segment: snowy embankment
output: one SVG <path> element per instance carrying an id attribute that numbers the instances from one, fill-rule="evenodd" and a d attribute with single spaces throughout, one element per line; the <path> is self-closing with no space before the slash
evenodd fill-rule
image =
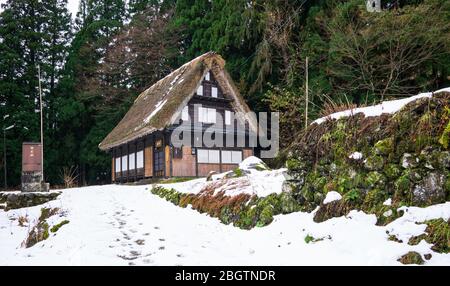
<path id="1" fill-rule="evenodd" d="M 437 93 L 446 91 L 450 93 L 450 88 L 446 88 L 431 92 L 421 93 L 417 95 L 397 100 L 385 101 L 379 104 L 371 106 L 363 107 L 356 108 L 334 113 L 324 117 L 315 120 L 311 124 L 315 123 L 320 124 L 330 119 L 338 119 L 355 115 L 359 113 L 363 113 L 367 117 L 375 116 L 379 116 L 385 113 L 392 114 L 398 112 L 402 108 L 409 103 L 421 98 L 429 98 L 433 96 L 433 93 Z"/>
<path id="2" fill-rule="evenodd" d="M 239 169 L 243 172 L 241 177 L 235 179 L 215 190 L 215 195 L 223 191 L 225 196 L 233 196 L 241 194 L 255 195 L 259 197 L 265 197 L 273 193 L 277 194 L 281 193 L 283 183 L 285 179 L 283 174 L 287 169 L 270 170 L 266 167 L 262 160 L 256 157 L 252 156 L 239 163 Z M 165 184 L 161 184 L 162 187 L 169 189 L 173 189 L 181 193 L 186 193 L 197 194 L 199 193 L 212 183 L 221 179 L 228 174 L 232 174 L 234 171 L 212 175 L 212 181 L 206 181 L 205 178 L 201 178 L 181 183 Z"/>
<path id="3" fill-rule="evenodd" d="M 57 207 L 63 209 L 63 214 L 51 217 L 49 221 L 51 225 L 65 219 L 70 221 L 47 239 L 29 248 L 22 248 L 21 243 L 26 238 L 29 226 L 18 226 L 19 216 L 27 216 L 31 226 L 38 217 L 42 206 L 0 212 L 0 265 L 191 265 L 389 265 L 400 265 L 397 259 L 408 251 L 416 251 L 423 255 L 432 253 L 432 257 L 425 265 L 450 265 L 450 255 L 436 253 L 430 250 L 431 245 L 423 241 L 416 246 L 407 245 L 407 238 L 423 233 L 425 225 L 415 223 L 434 218 L 450 218 L 450 202 L 425 208 L 405 208 L 405 215 L 384 227 L 375 226 L 376 216 L 353 211 L 346 217 L 333 218 L 322 223 L 313 222 L 314 213 L 301 212 L 277 216 L 269 226 L 248 231 L 224 224 L 215 219 L 188 208 L 180 208 L 150 193 L 149 186 L 124 186 L 109 185 L 65 190 L 57 200 L 47 203 L 45 207 Z M 403 243 L 389 241 L 387 231 L 403 239 Z M 318 239 L 308 243 L 304 241 L 307 236 Z"/>

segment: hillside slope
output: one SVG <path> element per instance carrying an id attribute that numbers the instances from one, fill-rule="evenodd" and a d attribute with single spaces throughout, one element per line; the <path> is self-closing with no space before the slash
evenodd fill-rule
<path id="1" fill-rule="evenodd" d="M 402 206 L 426 206 L 445 202 L 450 199 L 450 152 L 449 147 L 450 125 L 450 89 L 445 89 L 434 93 L 428 93 L 407 99 L 386 103 L 376 106 L 342 112 L 314 122 L 302 137 L 298 139 L 292 147 L 290 157 L 287 163 L 289 176 L 287 184 L 298 202 L 302 205 L 304 210 L 312 210 L 321 203 L 328 192 L 334 191 L 340 193 L 345 198 L 318 213 L 316 220 L 323 221 L 330 217 L 344 215 L 354 208 L 377 214 L 380 224 L 385 224 L 398 216 L 396 209 Z M 388 206 L 382 203 L 389 199 L 393 202 Z M 394 212 L 392 216 L 382 216 L 388 211 Z"/>
<path id="2" fill-rule="evenodd" d="M 408 237 L 423 234 L 427 225 L 415 223 L 438 218 L 450 219 L 450 202 L 425 208 L 404 208 L 405 213 L 403 217 L 384 227 L 375 226 L 376 216 L 353 211 L 346 217 L 334 218 L 322 223 L 315 223 L 313 219 L 314 213 L 297 212 L 286 215 L 277 215 L 271 224 L 265 227 L 246 230 L 223 224 L 217 220 L 189 208 L 180 208 L 152 194 L 149 186 L 122 186 L 108 185 L 64 190 L 58 199 L 41 206 L 0 212 L 0 265 L 280 265 L 400 265 L 397 258 L 413 250 L 423 257 L 432 254 L 430 260 L 422 259 L 428 265 L 450 265 L 450 255 L 437 253 L 431 250 L 431 245 L 423 239 L 418 245 L 408 245 Z M 20 247 L 29 231 L 42 214 L 41 207 L 60 208 L 57 212 L 46 219 L 51 229 L 62 221 L 69 221 L 55 232 L 50 231 L 48 238 L 28 248 Z M 26 216 L 29 222 L 20 226 L 21 217 Z M 402 243 L 390 240 L 389 235 L 395 235 Z"/>

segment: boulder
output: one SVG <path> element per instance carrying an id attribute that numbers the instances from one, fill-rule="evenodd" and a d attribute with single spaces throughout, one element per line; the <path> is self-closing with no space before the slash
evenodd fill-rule
<path id="1" fill-rule="evenodd" d="M 445 202 L 446 195 L 444 187 L 446 177 L 444 174 L 437 172 L 430 172 L 419 184 L 414 186 L 412 194 L 412 200 L 414 205 L 425 206 Z"/>
<path id="2" fill-rule="evenodd" d="M 414 251 L 411 251 L 406 254 L 400 257 L 397 261 L 401 262 L 400 263 L 408 265 L 409 264 L 415 264 L 420 265 L 424 264 L 424 260 L 422 258 L 420 254 Z"/>

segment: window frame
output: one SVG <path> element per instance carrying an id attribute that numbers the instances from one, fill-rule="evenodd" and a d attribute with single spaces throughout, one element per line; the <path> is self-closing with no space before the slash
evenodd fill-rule
<path id="1" fill-rule="evenodd" d="M 135 157 L 136 153 L 134 152 L 132 153 L 130 153 L 128 157 L 129 157 L 128 160 L 128 168 L 130 171 L 134 171 L 136 168 L 136 155 Z M 133 165 L 131 164 L 133 161 Z"/>
<path id="2" fill-rule="evenodd" d="M 128 170 L 128 155 L 123 155 L 121 158 L 121 171 L 123 172 L 127 172 Z"/>
<path id="3" fill-rule="evenodd" d="M 199 87 L 198 87 L 196 92 L 198 96 L 202 96 L 204 95 L 204 91 L 203 84 L 200 84 Z"/>
<path id="4" fill-rule="evenodd" d="M 140 151 L 136 152 L 136 169 L 140 169 L 144 168 L 144 150 L 138 150 Z M 142 164 L 139 164 L 140 163 Z"/>

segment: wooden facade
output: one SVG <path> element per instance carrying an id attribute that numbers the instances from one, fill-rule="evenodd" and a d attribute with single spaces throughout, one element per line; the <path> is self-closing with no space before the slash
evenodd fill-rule
<path id="1" fill-rule="evenodd" d="M 171 128 L 167 128 L 161 132 L 157 132 L 150 134 L 143 138 L 128 143 L 113 149 L 112 153 L 113 157 L 113 163 L 112 181 L 116 182 L 133 181 L 145 178 L 172 177 L 203 177 L 208 175 L 212 171 L 219 173 L 229 171 L 238 167 L 239 162 L 248 157 L 253 155 L 253 148 L 222 148 L 192 147 L 195 139 L 194 133 L 192 133 L 192 145 L 179 148 L 174 148 L 170 141 L 170 137 L 172 130 L 178 125 L 175 125 Z M 212 74 L 206 74 L 208 79 L 204 79 L 197 92 L 187 104 L 189 119 L 193 129 L 195 123 L 205 119 L 201 117 L 201 108 L 206 109 L 213 110 L 217 119 L 219 115 L 224 121 L 226 117 L 225 112 L 234 112 L 229 99 L 225 97 L 220 87 L 219 87 Z M 197 152 L 205 152 L 205 150 L 216 150 L 215 154 L 219 154 L 217 162 L 203 162 L 198 160 Z M 221 155 L 225 152 L 233 152 L 233 154 L 240 154 L 236 162 L 225 161 Z M 143 150 L 143 158 L 138 158 L 137 153 Z M 143 168 L 137 168 L 137 163 L 143 161 Z M 210 124 L 203 122 L 205 130 Z M 213 98 L 212 88 L 215 89 Z M 222 130 L 224 137 L 226 131 Z M 127 156 L 126 160 L 123 156 Z"/>

